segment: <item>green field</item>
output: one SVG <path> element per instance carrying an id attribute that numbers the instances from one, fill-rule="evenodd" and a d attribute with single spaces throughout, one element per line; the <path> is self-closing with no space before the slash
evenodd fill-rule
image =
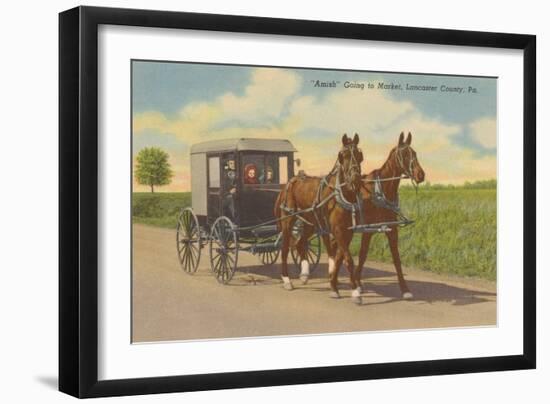
<path id="1" fill-rule="evenodd" d="M 440 273 L 479 277 L 491 280 L 496 280 L 496 190 L 491 184 L 486 187 L 480 186 L 453 187 L 437 186 L 422 186 L 417 195 L 411 188 L 403 187 L 400 195 L 403 209 L 409 217 L 416 219 L 416 223 L 406 228 L 400 229 L 400 248 L 403 265 Z M 179 209 L 191 205 L 191 193 L 133 193 L 133 216 L 134 222 L 170 228 L 175 228 Z M 376 234 L 372 240 L 368 259 L 386 262 L 392 262 L 385 235 Z M 360 235 L 356 235 L 352 245 L 352 254 L 358 255 L 360 243 Z"/>
<path id="2" fill-rule="evenodd" d="M 417 223 L 399 230 L 399 245 L 403 265 L 414 267 L 439 273 L 449 273 L 464 276 L 474 276 L 492 280 L 496 280 L 496 189 L 459 189 L 432 190 L 421 189 L 416 197 L 413 190 L 405 189 L 400 192 L 403 211 L 411 218 L 415 219 Z M 369 259 L 391 263 L 391 256 L 385 235 L 378 234 L 373 237 L 370 247 Z M 352 254 L 358 254 L 360 246 L 360 237 L 355 237 L 352 247 Z"/>
<path id="3" fill-rule="evenodd" d="M 177 222 L 177 216 L 181 209 L 191 205 L 191 192 L 184 193 L 133 193 L 132 204 L 132 208 L 133 222 L 152 225 L 162 227 L 175 229 Z"/>

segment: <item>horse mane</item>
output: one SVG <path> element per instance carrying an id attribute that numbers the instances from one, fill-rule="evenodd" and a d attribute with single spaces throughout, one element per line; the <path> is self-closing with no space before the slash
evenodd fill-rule
<path id="1" fill-rule="evenodd" d="M 367 179 L 371 179 L 382 169 L 380 168 L 376 168 L 378 169 L 373 169 L 373 170 L 366 174 L 362 174 L 361 177 L 363 180 Z"/>
<path id="2" fill-rule="evenodd" d="M 297 179 L 304 180 L 309 179 L 320 178 L 322 177 L 317 176 L 313 176 L 306 174 L 304 170 L 300 170 L 297 175 L 292 178 L 291 180 L 295 178 Z"/>
<path id="3" fill-rule="evenodd" d="M 376 174 L 381 175 L 382 170 L 383 170 L 389 166 L 392 162 L 392 156 L 395 151 L 396 147 L 393 147 L 390 151 L 386 159 L 382 165 L 378 168 L 374 169 L 368 173 L 366 174 L 361 175 L 362 180 L 368 179 L 372 179 Z"/>
<path id="4" fill-rule="evenodd" d="M 389 166 L 392 162 L 392 157 L 395 150 L 394 146 L 390 151 L 386 159 L 382 165 L 378 168 L 372 170 L 366 174 L 361 175 L 362 180 L 372 180 L 377 177 L 381 177 L 383 170 Z M 363 183 L 361 188 L 369 194 L 373 194 L 374 183 L 370 182 L 363 182 Z"/>

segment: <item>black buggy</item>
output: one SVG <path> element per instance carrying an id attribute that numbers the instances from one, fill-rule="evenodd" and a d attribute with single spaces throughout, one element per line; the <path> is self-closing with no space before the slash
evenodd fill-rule
<path id="1" fill-rule="evenodd" d="M 198 269 L 202 251 L 206 246 L 209 251 L 210 267 L 219 282 L 225 284 L 231 280 L 237 267 L 239 251 L 246 251 L 258 256 L 261 262 L 266 265 L 273 264 L 279 257 L 281 238 L 274 215 L 274 207 L 278 194 L 287 181 L 294 176 L 294 164 L 299 165 L 299 160 L 293 160 L 296 150 L 287 139 L 265 139 L 241 138 L 205 142 L 193 145 L 190 150 L 192 206 L 181 210 L 177 225 L 177 249 L 180 265 L 185 272 L 192 274 Z M 318 265 L 321 252 L 320 235 L 314 234 L 308 241 L 307 257 L 312 271 Z M 303 223 L 297 220 L 292 235 L 297 240 L 301 235 Z M 294 262 L 298 266 L 298 256 L 295 248 L 290 248 Z"/>

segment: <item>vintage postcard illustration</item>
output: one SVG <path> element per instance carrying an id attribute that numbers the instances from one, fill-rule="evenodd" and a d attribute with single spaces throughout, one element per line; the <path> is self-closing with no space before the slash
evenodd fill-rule
<path id="1" fill-rule="evenodd" d="M 145 60 L 131 61 L 132 74 L 132 312 L 132 343 L 456 327 L 496 326 L 497 232 L 497 78 L 300 68 L 231 65 Z"/>

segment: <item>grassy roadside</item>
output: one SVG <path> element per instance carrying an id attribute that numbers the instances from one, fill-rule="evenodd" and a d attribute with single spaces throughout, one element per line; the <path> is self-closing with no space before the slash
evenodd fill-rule
<path id="1" fill-rule="evenodd" d="M 177 217 L 181 209 L 191 205 L 191 192 L 185 193 L 133 193 L 132 198 L 132 210 L 133 222 L 167 228 L 176 228 Z"/>
<path id="2" fill-rule="evenodd" d="M 448 273 L 463 276 L 473 276 L 491 280 L 496 280 L 496 227 L 497 223 L 496 208 L 496 189 L 463 189 L 421 190 L 416 198 L 414 191 L 406 189 L 401 192 L 402 206 L 407 215 L 416 220 L 415 224 L 399 230 L 399 242 L 401 259 L 404 265 L 423 269 L 438 273 Z M 391 256 L 385 235 L 378 234 L 373 236 L 368 259 L 385 262 L 392 262 Z M 354 255 L 358 254 L 360 246 L 360 236 L 355 235 L 351 249 Z"/>

